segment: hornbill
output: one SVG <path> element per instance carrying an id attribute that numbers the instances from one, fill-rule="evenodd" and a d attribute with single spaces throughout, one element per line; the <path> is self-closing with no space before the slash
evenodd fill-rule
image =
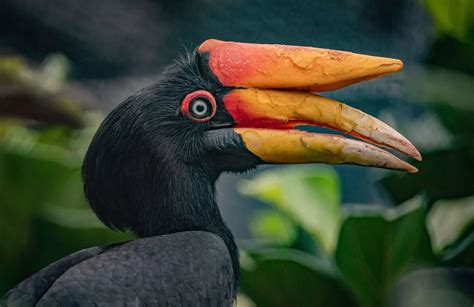
<path id="1" fill-rule="evenodd" d="M 167 68 L 161 80 L 129 97 L 108 115 L 94 136 L 84 160 L 83 177 L 85 194 L 92 208 L 103 223 L 114 229 L 134 231 L 140 239 L 104 247 L 95 247 L 74 253 L 46 267 L 8 292 L 4 298 L 6 305 L 151 305 L 230 306 L 235 299 L 239 280 L 239 263 L 238 250 L 231 232 L 222 219 L 214 197 L 215 182 L 222 172 L 239 172 L 251 169 L 260 164 L 319 163 L 346 163 L 416 172 L 416 168 L 379 147 L 386 147 L 420 160 L 420 154 L 406 138 L 379 120 L 345 104 L 313 93 L 337 89 L 360 81 L 372 79 L 402 69 L 403 64 L 399 60 L 317 48 L 230 42 L 207 40 L 192 53 L 188 54 Z M 320 126 L 339 131 L 363 140 L 336 135 L 309 132 L 300 126 Z"/>

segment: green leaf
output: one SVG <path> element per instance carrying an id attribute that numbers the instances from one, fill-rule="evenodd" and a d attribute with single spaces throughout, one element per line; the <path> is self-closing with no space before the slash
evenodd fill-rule
<path id="1" fill-rule="evenodd" d="M 243 182 L 240 187 L 240 190 L 243 194 L 251 196 L 275 206 L 283 212 L 289 215 L 295 223 L 300 225 L 314 237 L 323 246 L 326 251 L 333 251 L 336 243 L 337 235 L 340 223 L 341 212 L 340 205 L 340 191 L 338 178 L 335 172 L 332 168 L 321 166 L 313 167 L 289 166 L 265 171 L 257 175 L 254 179 Z"/>
<path id="2" fill-rule="evenodd" d="M 60 54 L 51 54 L 44 60 L 42 64 L 38 73 L 39 76 L 42 80 L 43 84 L 48 90 L 52 92 L 56 92 L 60 90 L 66 80 L 68 74 L 70 69 L 69 61 L 64 55 Z"/>
<path id="3" fill-rule="evenodd" d="M 413 163 L 420 171 L 415 174 L 395 174 L 384 178 L 380 181 L 384 187 L 396 203 L 401 203 L 413 197 L 421 192 L 425 192 L 430 200 L 450 199 L 469 196 L 474 194 L 474 179 L 472 170 L 474 169 L 474 157 L 466 148 L 455 148 L 453 149 L 435 151 L 423 154 L 423 161 Z"/>
<path id="4" fill-rule="evenodd" d="M 251 222 L 250 229 L 253 236 L 261 240 L 267 241 L 270 243 L 282 246 L 288 246 L 294 242 L 297 234 L 295 226 L 290 219 L 277 211 L 267 210 L 260 212 L 253 217 Z"/>
<path id="5" fill-rule="evenodd" d="M 439 32 L 455 37 L 461 41 L 470 42 L 474 37 L 474 1 L 470 0 L 423 0 L 424 4 L 433 17 L 435 25 Z"/>
<path id="6" fill-rule="evenodd" d="M 371 206 L 357 206 L 349 208 L 342 225 L 335 257 L 336 263 L 345 279 L 353 290 L 361 306 L 370 307 L 382 306 L 385 302 L 389 291 L 401 274 L 416 266 L 429 264 L 434 261 L 429 237 L 425 226 L 426 210 L 420 199 L 416 198 L 408 203 L 393 209 Z"/>
<path id="7" fill-rule="evenodd" d="M 472 75 L 474 74 L 474 61 L 472 60 L 474 57 L 474 44 L 467 42 L 462 42 L 450 36 L 444 36 L 437 39 L 433 44 L 426 60 L 427 64 L 441 66 L 452 70 L 450 72 L 459 71 Z M 455 85 L 455 89 L 451 89 L 452 92 L 458 89 L 454 80 L 445 80 L 450 84 L 443 84 L 443 87 L 450 87 L 451 85 Z"/>
<path id="8" fill-rule="evenodd" d="M 439 104 L 434 106 L 434 109 L 445 127 L 450 130 L 456 142 L 467 148 L 472 157 L 474 157 L 474 142 L 471 141 L 474 139 L 474 121 L 472 120 L 474 117 L 474 110 L 464 110 L 445 104 Z"/>
<path id="9" fill-rule="evenodd" d="M 357 306 L 351 294 L 339 277 L 333 267 L 313 256 L 302 252 L 288 249 L 266 249 L 252 252 L 241 258 L 248 259 L 243 261 L 241 277 L 241 291 L 247 295 L 259 306 L 325 306 Z"/>
<path id="10" fill-rule="evenodd" d="M 443 251 L 443 264 L 453 266 L 462 266 L 474 268 L 474 227 L 472 227 L 470 231 L 466 232 L 464 236 L 453 245 Z"/>
<path id="11" fill-rule="evenodd" d="M 440 252 L 446 247 L 453 244 L 457 240 L 462 237 L 464 232 L 470 229 L 474 224 L 474 196 L 466 198 L 447 201 L 448 200 L 439 201 L 434 204 L 428 215 L 427 224 L 432 240 L 434 252 Z"/>
<path id="12" fill-rule="evenodd" d="M 29 151 L 4 151 L 0 150 L 0 241 L 5 243 L 0 245 L 0 294 L 31 274 L 54 261 L 80 249 L 96 245 L 105 245 L 115 242 L 119 242 L 131 237 L 129 234 L 121 234 L 105 228 L 98 220 L 84 200 L 79 170 L 76 166 L 72 167 L 67 163 L 63 164 L 64 160 L 53 157 L 47 160 L 46 155 L 36 155 L 35 150 Z"/>
<path id="13" fill-rule="evenodd" d="M 101 229 L 107 228 L 95 215 L 90 208 L 70 208 L 58 206 L 47 206 L 40 211 L 40 216 L 44 219 L 50 222 L 58 225 L 63 227 L 76 228 L 92 229 L 96 228 Z"/>
<path id="14" fill-rule="evenodd" d="M 105 227 L 90 229 L 99 223 L 84 199 L 80 176 L 81 154 L 68 148 L 77 139 L 61 129 L 49 129 L 37 131 L 23 127 L 11 122 L 2 122 L 0 126 L 0 241 L 5 243 L 0 245 L 0 294 L 21 280 L 39 269 L 39 259 L 43 257 L 51 262 L 65 255 L 60 251 L 69 252 L 76 251 L 84 246 L 79 242 L 85 242 L 85 237 L 81 230 L 88 226 L 89 233 L 106 232 Z M 57 225 L 67 225 L 68 229 L 77 225 L 76 234 L 70 236 L 64 241 L 54 240 L 54 234 L 38 239 L 40 231 L 34 227 L 43 217 Z M 97 236 L 95 242 L 110 243 L 106 236 Z M 61 249 L 66 245 L 71 247 L 66 250 Z M 40 262 L 43 266 L 50 263 Z M 38 245 L 38 250 L 31 250 Z M 54 249 L 47 252 L 47 248 Z M 64 228 L 60 231 L 64 233 Z"/>
<path id="15" fill-rule="evenodd" d="M 471 307 L 474 303 L 474 293 L 473 289 L 474 281 L 474 269 L 456 268 L 433 268 L 431 269 L 424 269 L 413 272 L 402 278 L 395 288 L 391 296 L 390 307 L 417 307 L 421 306 L 438 307 Z"/>
<path id="16" fill-rule="evenodd" d="M 474 84 L 474 78 L 469 74 L 436 66 L 430 66 L 408 72 L 408 79 L 412 81 L 407 85 L 407 92 L 409 101 L 431 105 L 445 105 L 456 109 L 460 112 L 470 111 L 474 112 L 474 106 L 472 102 L 471 90 Z"/>
<path id="17" fill-rule="evenodd" d="M 2 274 L 0 281 L 0 292 L 12 286 L 14 282 L 18 281 L 17 277 L 33 273 L 35 271 L 27 271 L 29 261 L 33 261 L 29 255 L 35 255 L 29 251 L 34 237 L 33 224 L 39 212 L 46 204 L 55 202 L 58 196 L 69 190 L 71 183 L 80 189 L 81 183 L 78 175 L 79 170 L 63 164 L 60 159 L 56 161 L 56 157 L 49 159 L 43 159 L 44 155 L 30 156 L 11 151 L 4 147 L 0 147 L 0 241 L 5 243 L 0 245 L 0 270 Z M 63 206 L 73 205 L 74 199 L 74 194 L 64 198 Z"/>

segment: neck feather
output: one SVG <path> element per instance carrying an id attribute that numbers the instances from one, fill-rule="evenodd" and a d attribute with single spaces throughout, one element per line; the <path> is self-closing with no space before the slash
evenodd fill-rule
<path id="1" fill-rule="evenodd" d="M 236 290 L 239 282 L 239 267 L 238 250 L 232 234 L 222 219 L 219 209 L 215 201 L 215 181 L 218 176 L 211 176 L 199 166 L 189 166 L 184 163 L 170 159 L 159 160 L 152 158 L 148 160 L 144 159 L 145 155 L 141 155 L 142 159 L 138 160 L 131 157 L 125 157 L 124 152 L 117 156 L 127 159 L 128 164 L 109 157 L 115 154 L 108 149 L 106 156 L 101 157 L 102 152 L 92 159 L 89 152 L 84 163 L 83 175 L 86 195 L 90 202 L 91 206 L 99 218 L 109 227 L 121 230 L 130 229 L 140 237 L 156 236 L 185 231 L 199 230 L 213 233 L 221 237 L 228 248 L 232 260 Z M 99 164 L 100 168 L 90 169 Z"/>

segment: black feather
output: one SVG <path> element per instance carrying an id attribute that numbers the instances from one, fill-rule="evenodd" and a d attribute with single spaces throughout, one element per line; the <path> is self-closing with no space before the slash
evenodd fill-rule
<path id="1" fill-rule="evenodd" d="M 206 232 L 193 231 L 136 240 L 104 248 L 92 248 L 73 254 L 50 265 L 23 282 L 6 294 L 3 304 L 10 306 L 182 306 L 231 306 L 235 296 L 234 283 L 230 255 L 224 242 L 216 235 Z"/>

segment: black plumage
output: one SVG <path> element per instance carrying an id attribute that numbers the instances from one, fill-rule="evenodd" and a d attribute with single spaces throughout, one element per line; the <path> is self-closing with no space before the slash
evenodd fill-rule
<path id="1" fill-rule="evenodd" d="M 58 306 L 143 306 L 226 306 L 231 305 L 234 295 L 231 261 L 226 245 L 219 237 L 208 232 L 198 231 L 192 231 L 140 239 L 113 246 L 86 249 L 70 255 L 52 264 L 23 282 L 7 294 L 6 303 L 17 306 Z"/>
<path id="2" fill-rule="evenodd" d="M 231 155 L 223 149 L 232 151 L 232 147 L 216 144 L 214 151 L 206 147 L 205 132 L 217 127 L 231 126 L 233 122 L 219 98 L 230 90 L 222 85 L 207 71 L 207 60 L 195 51 L 169 67 L 157 83 L 130 97 L 116 108 L 104 121 L 94 137 L 84 160 L 83 177 L 86 196 L 98 217 L 111 228 L 134 231 L 141 239 L 117 245 L 83 250 L 56 262 L 21 283 L 5 295 L 4 302 L 13 305 L 88 305 L 121 304 L 138 306 L 143 305 L 187 305 L 220 306 L 231 305 L 236 295 L 239 277 L 238 251 L 232 235 L 222 219 L 214 197 L 214 183 L 222 171 L 243 171 L 256 165 L 257 158 L 248 154 Z M 188 93 L 200 89 L 208 90 L 217 98 L 218 110 L 212 121 L 205 123 L 192 122 L 178 111 L 182 101 Z M 230 138 L 229 144 L 239 146 L 239 138 Z"/>

